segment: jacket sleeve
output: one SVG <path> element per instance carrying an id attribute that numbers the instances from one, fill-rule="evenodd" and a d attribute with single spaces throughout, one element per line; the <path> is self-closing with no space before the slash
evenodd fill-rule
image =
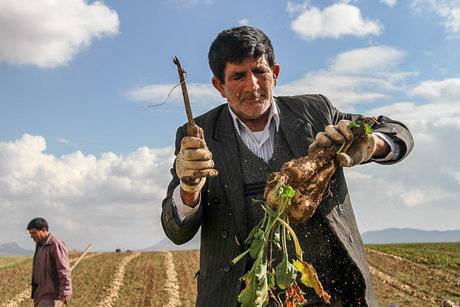
<path id="1" fill-rule="evenodd" d="M 345 119 L 352 121 L 359 121 L 365 118 L 366 116 L 359 114 L 346 113 L 338 110 L 330 101 L 326 96 L 320 94 L 291 96 L 284 97 L 280 96 L 275 98 L 300 119 L 311 125 L 313 137 L 318 133 L 323 131 L 327 125 L 337 125 L 340 120 Z M 375 163 L 386 164 L 392 164 L 400 161 L 406 157 L 411 151 L 414 145 L 412 136 L 408 128 L 402 123 L 382 115 L 377 118 L 378 123 L 371 124 L 372 131 L 383 133 L 390 137 L 400 148 L 399 155 L 394 160 L 388 161 L 380 161 Z M 376 116 L 372 114 L 368 116 Z"/>
<path id="2" fill-rule="evenodd" d="M 68 254 L 68 250 L 63 242 L 59 242 L 55 245 L 55 249 L 54 253 L 56 265 L 56 269 L 59 285 L 59 294 L 61 297 L 71 295 L 72 293 L 71 273 L 69 259 Z"/>
<path id="3" fill-rule="evenodd" d="M 178 245 L 183 244 L 189 241 L 194 237 L 200 226 L 203 214 L 202 205 L 196 213 L 188 217 L 182 222 L 179 219 L 175 205 L 173 204 L 172 197 L 174 190 L 180 183 L 180 181 L 176 173 L 175 162 L 171 171 L 172 178 L 168 186 L 167 194 L 162 203 L 161 224 L 162 222 L 163 229 L 167 237 L 173 242 Z M 178 128 L 176 135 L 175 150 L 176 157 L 180 149 L 182 138 L 187 135 L 185 126 L 183 126 Z"/>

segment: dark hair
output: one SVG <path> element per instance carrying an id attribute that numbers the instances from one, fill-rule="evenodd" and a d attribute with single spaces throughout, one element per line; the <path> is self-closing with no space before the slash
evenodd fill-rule
<path id="1" fill-rule="evenodd" d="M 246 59 L 250 57 L 258 58 L 264 55 L 267 55 L 267 59 L 271 68 L 275 62 L 274 50 L 270 40 L 260 29 L 248 26 L 241 26 L 227 29 L 220 32 L 211 45 L 209 50 L 208 57 L 209 65 L 215 77 L 216 77 L 224 84 L 224 71 L 227 63 L 231 63 L 240 64 Z"/>
<path id="2" fill-rule="evenodd" d="M 48 224 L 46 220 L 40 217 L 38 217 L 33 219 L 28 223 L 27 230 L 35 229 L 38 230 L 42 230 L 44 226 L 48 232 L 49 230 Z"/>

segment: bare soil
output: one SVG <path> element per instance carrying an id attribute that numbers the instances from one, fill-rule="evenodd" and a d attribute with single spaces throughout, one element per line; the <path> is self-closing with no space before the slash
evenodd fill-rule
<path id="1" fill-rule="evenodd" d="M 420 261 L 410 260 L 404 257 L 392 255 L 388 252 L 375 251 L 368 248 L 366 250 L 375 292 L 380 306 L 396 305 L 400 307 L 422 307 L 440 306 L 440 302 L 444 299 L 449 299 L 460 304 L 460 255 L 454 247 L 444 251 L 440 246 L 436 251 L 423 256 Z M 144 252 L 132 259 L 125 267 L 123 283 L 119 291 L 117 301 L 112 304 L 115 306 L 167 306 L 169 298 L 164 286 L 167 281 L 164 252 Z M 72 273 L 74 288 L 74 296 L 69 306 L 96 306 L 101 300 L 110 286 L 118 265 L 127 253 L 98 253 L 89 255 L 82 260 Z M 180 306 L 194 306 L 196 298 L 196 281 L 194 277 L 199 268 L 199 251 L 176 251 L 172 252 L 179 290 Z M 0 305 L 26 289 L 30 288 L 31 262 L 0 270 Z M 23 307 L 30 307 L 31 300 L 27 298 L 18 306 Z M 432 260 L 432 255 L 436 255 L 439 260 L 448 254 L 447 261 Z M 432 245 L 426 244 L 416 248 L 429 250 Z M 460 243 L 454 243 L 456 247 L 460 247 Z"/>

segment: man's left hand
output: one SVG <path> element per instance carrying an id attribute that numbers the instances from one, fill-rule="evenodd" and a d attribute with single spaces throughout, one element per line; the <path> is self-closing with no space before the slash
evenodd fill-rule
<path id="1" fill-rule="evenodd" d="M 342 120 L 336 125 L 329 125 L 326 127 L 324 132 L 320 132 L 316 137 L 316 146 L 327 147 L 334 143 L 341 146 L 342 144 L 352 142 L 352 143 L 346 152 L 341 152 L 337 155 L 337 159 L 341 167 L 351 167 L 367 161 L 371 158 L 376 147 L 376 136 L 372 134 L 367 134 L 363 136 L 355 136 L 350 127 L 350 120 Z"/>

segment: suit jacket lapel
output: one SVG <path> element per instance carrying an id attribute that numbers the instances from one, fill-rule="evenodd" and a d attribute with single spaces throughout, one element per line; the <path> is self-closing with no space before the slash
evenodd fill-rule
<path id="1" fill-rule="evenodd" d="M 313 142 L 314 138 L 312 131 L 312 128 L 310 123 L 299 118 L 299 113 L 296 117 L 291 110 L 287 107 L 285 102 L 277 99 L 278 106 L 280 111 L 280 129 L 282 133 L 283 133 L 292 152 L 296 158 L 302 157 L 307 155 L 309 145 Z"/>

